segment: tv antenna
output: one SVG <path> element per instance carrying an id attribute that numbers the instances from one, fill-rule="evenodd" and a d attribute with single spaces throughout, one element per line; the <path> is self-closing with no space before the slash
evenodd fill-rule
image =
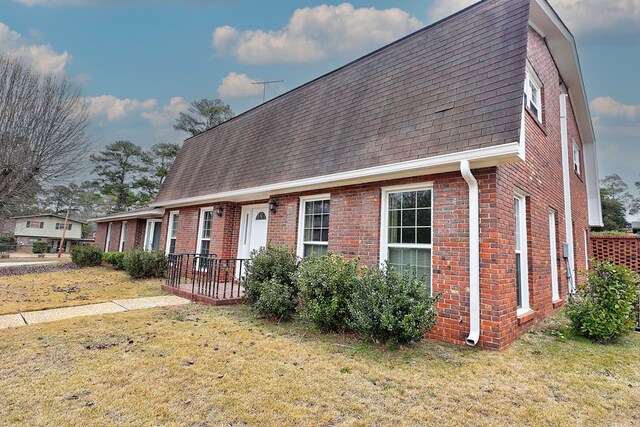
<path id="1" fill-rule="evenodd" d="M 277 80 L 273 81 L 268 81 L 252 82 L 253 85 L 263 85 L 263 100 L 262 102 L 264 103 L 266 99 L 266 89 L 267 85 L 277 83 L 283 82 L 283 80 Z"/>

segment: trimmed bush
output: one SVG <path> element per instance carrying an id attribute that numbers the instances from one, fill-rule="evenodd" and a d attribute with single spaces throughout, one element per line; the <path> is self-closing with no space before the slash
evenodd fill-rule
<path id="1" fill-rule="evenodd" d="M 45 241 L 34 241 L 32 245 L 32 252 L 35 254 L 43 254 L 47 251 L 48 243 Z"/>
<path id="2" fill-rule="evenodd" d="M 250 306 L 259 314 L 266 317 L 278 319 L 288 319 L 295 311 L 298 292 L 293 277 L 296 271 L 297 261 L 295 254 L 289 248 L 269 245 L 257 251 L 253 251 L 251 257 L 246 266 L 244 287 L 245 291 L 245 297 Z"/>
<path id="3" fill-rule="evenodd" d="M 107 252 L 103 254 L 103 260 L 109 264 L 117 270 L 124 270 L 124 262 L 125 252 Z"/>
<path id="4" fill-rule="evenodd" d="M 163 252 L 155 251 L 148 252 L 141 249 L 135 249 L 126 253 L 123 258 L 123 266 L 132 279 L 153 278 L 165 277 L 167 268 L 167 260 Z"/>
<path id="5" fill-rule="evenodd" d="M 578 287 L 574 300 L 569 303 L 566 311 L 575 332 L 597 342 L 606 343 L 615 341 L 622 335 L 635 327 L 636 319 L 635 306 L 638 302 L 640 281 L 633 271 L 623 266 L 615 266 L 608 262 L 602 262 L 594 266 L 587 276 L 586 284 Z"/>
<path id="6" fill-rule="evenodd" d="M 73 262 L 79 267 L 88 267 L 101 265 L 102 260 L 103 256 L 103 251 L 95 246 L 83 245 L 74 245 L 71 251 L 71 257 Z"/>
<path id="7" fill-rule="evenodd" d="M 350 304 L 351 327 L 369 339 L 385 343 L 389 341 L 394 345 L 422 340 L 425 333 L 432 329 L 436 322 L 435 304 L 440 296 L 432 297 L 427 292 L 428 287 L 426 282 L 417 278 L 414 271 L 410 272 L 406 271 L 401 274 L 388 265 L 381 269 L 366 269 L 360 279 Z"/>
<path id="8" fill-rule="evenodd" d="M 310 256 L 301 261 L 296 279 L 300 293 L 300 313 L 302 317 L 309 320 L 321 331 L 343 331 L 348 327 L 349 305 L 358 281 L 358 259 L 346 261 L 342 255 L 328 253 L 320 257 Z"/>

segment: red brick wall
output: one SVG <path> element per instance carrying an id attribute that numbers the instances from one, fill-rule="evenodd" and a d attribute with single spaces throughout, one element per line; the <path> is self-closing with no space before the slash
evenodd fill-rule
<path id="1" fill-rule="evenodd" d="M 601 261 L 609 261 L 615 265 L 622 265 L 628 267 L 636 272 L 640 274 L 640 236 L 631 236 L 591 236 L 591 245 L 594 259 Z"/>
<path id="2" fill-rule="evenodd" d="M 567 92 L 560 84 L 560 77 L 554 62 L 543 39 L 530 29 L 528 58 L 543 84 L 543 110 L 541 123 L 527 110 L 525 115 L 526 125 L 526 162 L 500 166 L 497 170 L 497 194 L 495 215 L 496 246 L 490 264 L 482 259 L 483 266 L 492 264 L 494 301 L 492 310 L 501 330 L 501 337 L 494 343 L 500 348 L 507 345 L 520 334 L 554 310 L 552 298 L 549 223 L 549 209 L 556 210 L 556 234 L 557 246 L 555 267 L 558 272 L 560 298 L 566 297 L 568 285 L 562 255 L 562 243 L 568 241 L 565 232 L 565 219 L 560 120 L 560 95 Z M 530 308 L 536 313 L 531 320 L 521 325 L 516 316 L 516 297 L 514 193 L 516 189 L 527 193 L 527 224 Z M 570 102 L 568 106 L 569 159 L 574 235 L 575 263 L 578 270 L 584 269 L 586 264 L 584 230 L 588 230 L 586 187 L 582 178 L 572 171 L 572 139 L 581 144 Z"/>

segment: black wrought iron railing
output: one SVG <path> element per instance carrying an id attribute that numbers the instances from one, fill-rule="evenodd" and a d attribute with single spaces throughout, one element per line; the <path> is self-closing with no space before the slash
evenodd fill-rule
<path id="1" fill-rule="evenodd" d="M 242 284 L 247 260 L 238 258 L 220 258 L 212 254 L 168 254 L 167 282 L 167 286 L 188 291 L 193 295 L 200 295 L 216 299 L 225 299 L 242 298 L 244 291 Z"/>

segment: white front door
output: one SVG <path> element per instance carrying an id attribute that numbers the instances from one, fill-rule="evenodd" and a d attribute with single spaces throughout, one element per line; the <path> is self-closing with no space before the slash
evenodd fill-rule
<path id="1" fill-rule="evenodd" d="M 238 252 L 238 258 L 249 258 L 252 251 L 257 250 L 266 245 L 267 239 L 268 209 L 268 205 L 254 205 L 250 206 L 243 206 L 242 211 L 241 227 L 239 239 Z"/>

